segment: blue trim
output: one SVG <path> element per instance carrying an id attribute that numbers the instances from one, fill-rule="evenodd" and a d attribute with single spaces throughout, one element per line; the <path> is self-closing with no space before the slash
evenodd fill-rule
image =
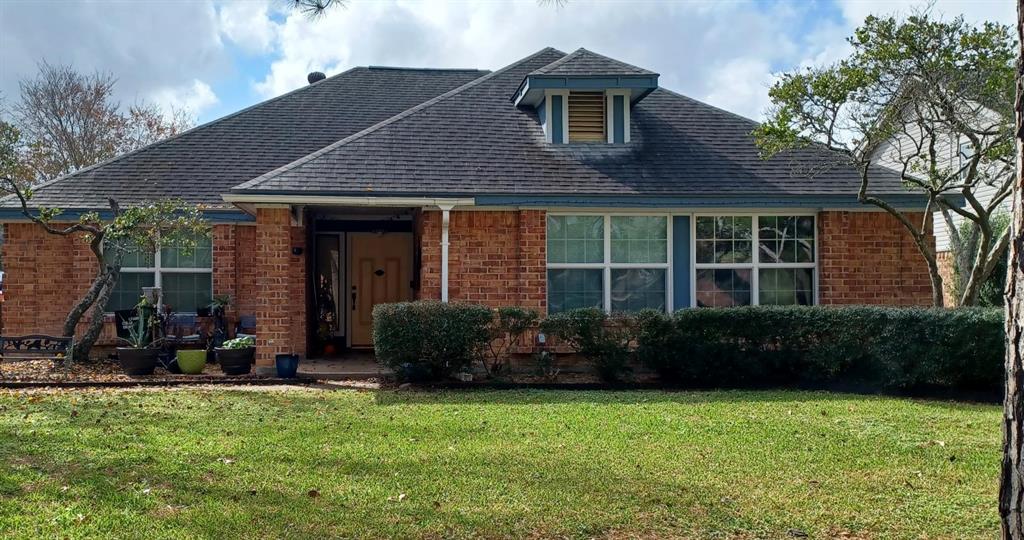
<path id="1" fill-rule="evenodd" d="M 858 201 L 856 195 L 766 195 L 714 195 L 681 197 L 675 196 L 656 197 L 648 196 L 566 195 L 476 195 L 475 199 L 477 206 L 526 206 L 547 207 L 554 206 L 577 207 L 619 207 L 623 208 L 638 207 L 663 208 L 810 208 L 875 208 Z M 898 208 L 912 210 L 920 210 L 924 202 L 923 195 L 888 195 L 884 199 Z"/>
<path id="2" fill-rule="evenodd" d="M 595 74 L 576 76 L 533 75 L 525 77 L 511 99 L 514 103 L 534 106 L 544 100 L 544 89 L 600 90 L 615 89 L 629 89 L 634 90 L 631 94 L 631 103 L 636 103 L 658 88 L 659 75 L 623 75 L 619 76 Z"/>
<path id="3" fill-rule="evenodd" d="M 213 223 L 238 223 L 255 222 L 255 217 L 240 211 L 220 210 L 207 210 L 202 212 L 205 219 Z M 84 214 L 94 211 L 87 209 L 65 209 L 56 220 L 61 222 L 76 221 Z M 21 220 L 26 219 L 20 209 L 8 208 L 0 208 L 0 221 L 4 221 Z M 112 216 L 109 210 L 97 211 L 101 219 L 110 219 Z"/>
<path id="4" fill-rule="evenodd" d="M 622 145 L 625 141 L 625 130 L 624 121 L 625 114 L 624 110 L 625 104 L 624 96 L 620 95 L 614 95 L 612 101 L 613 143 Z"/>
<path id="5" fill-rule="evenodd" d="M 673 308 L 676 310 L 691 307 L 690 290 L 691 273 L 690 255 L 690 216 L 673 216 L 672 228 L 672 264 L 673 294 Z"/>
<path id="6" fill-rule="evenodd" d="M 551 98 L 551 123 L 552 143 L 557 144 L 561 144 L 564 142 L 563 137 L 563 96 L 554 94 Z"/>

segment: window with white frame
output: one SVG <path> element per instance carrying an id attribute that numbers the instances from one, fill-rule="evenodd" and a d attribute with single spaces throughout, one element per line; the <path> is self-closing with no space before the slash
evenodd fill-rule
<path id="1" fill-rule="evenodd" d="M 198 240 L 195 248 L 187 252 L 176 246 L 165 246 L 156 252 L 133 251 L 124 254 L 120 276 L 116 287 L 107 305 L 107 312 L 133 308 L 138 302 L 143 287 L 160 287 L 162 296 L 161 302 L 177 313 L 191 313 L 210 304 L 212 297 L 212 241 L 206 237 Z"/>
<path id="2" fill-rule="evenodd" d="M 669 220 L 667 215 L 549 215 L 547 219 L 548 307 L 550 313 L 585 307 L 596 307 L 611 311 L 635 311 L 647 308 L 665 311 L 668 305 L 669 235 Z"/>
<path id="3" fill-rule="evenodd" d="M 959 144 L 958 153 L 958 169 L 960 172 L 960 178 L 965 180 L 968 175 L 967 166 L 974 154 L 974 146 L 969 142 L 964 142 Z"/>
<path id="4" fill-rule="evenodd" d="M 695 217 L 694 242 L 696 306 L 701 307 L 718 307 L 765 304 L 794 305 L 810 305 L 814 303 L 816 262 L 815 219 L 812 215 L 699 215 Z"/>

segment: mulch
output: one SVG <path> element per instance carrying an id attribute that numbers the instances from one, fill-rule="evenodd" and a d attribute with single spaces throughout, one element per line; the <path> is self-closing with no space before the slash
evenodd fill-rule
<path id="1" fill-rule="evenodd" d="M 275 378 L 252 373 L 243 375 L 231 376 L 223 374 L 218 366 L 208 364 L 201 374 L 188 375 L 172 373 L 158 366 L 152 375 L 140 376 L 129 376 L 124 374 L 116 361 L 105 359 L 92 361 L 87 363 L 76 363 L 66 366 L 62 360 L 40 359 L 19 359 L 3 361 L 0 365 L 0 387 L 15 388 L 42 386 L 89 387 L 161 386 L 185 384 L 297 384 L 299 380 Z"/>

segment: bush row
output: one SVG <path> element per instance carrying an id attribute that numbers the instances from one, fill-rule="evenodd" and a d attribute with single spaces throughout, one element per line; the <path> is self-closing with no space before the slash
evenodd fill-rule
<path id="1" fill-rule="evenodd" d="M 632 315 L 608 314 L 593 308 L 556 313 L 538 323 L 541 331 L 562 341 L 590 363 L 598 376 L 607 381 L 620 381 L 634 364 L 649 367 L 667 384 L 695 387 L 825 387 L 867 391 L 892 391 L 941 388 L 959 391 L 998 393 L 1002 389 L 1004 341 L 1002 310 L 986 308 L 946 310 L 925 308 L 857 307 L 760 307 L 680 310 L 672 315 L 650 311 Z M 478 359 L 492 376 L 501 372 L 511 345 L 518 343 L 524 332 L 538 324 L 536 312 L 519 308 L 503 308 L 495 312 L 483 306 L 422 301 L 378 306 L 374 309 L 374 339 L 377 358 L 406 379 L 441 378 L 469 368 Z"/>

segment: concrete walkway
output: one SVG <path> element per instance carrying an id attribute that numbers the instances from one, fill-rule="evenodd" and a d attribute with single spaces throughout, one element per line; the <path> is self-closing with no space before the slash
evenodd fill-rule
<path id="1" fill-rule="evenodd" d="M 389 369 L 378 364 L 373 357 L 372 353 L 352 353 L 341 358 L 321 359 L 305 359 L 300 361 L 297 374 L 300 378 L 324 380 L 362 379 L 378 379 L 392 376 L 393 372 Z"/>

